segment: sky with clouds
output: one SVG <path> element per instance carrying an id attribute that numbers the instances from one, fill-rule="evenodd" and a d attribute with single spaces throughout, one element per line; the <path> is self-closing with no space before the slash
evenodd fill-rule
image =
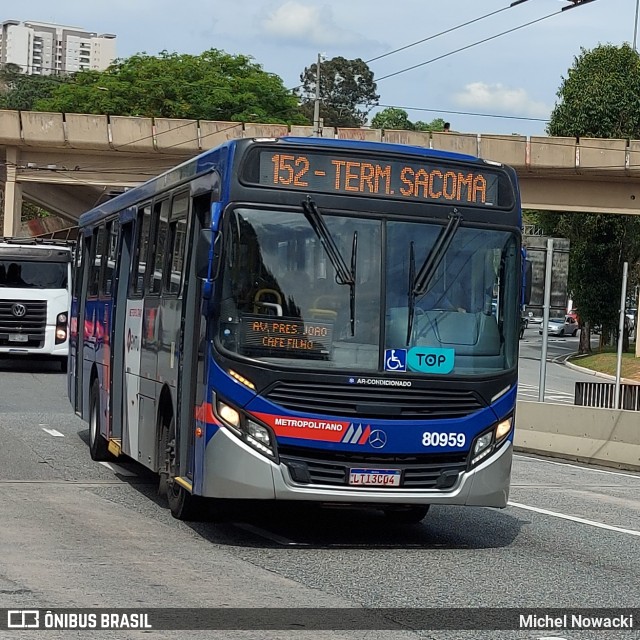
<path id="1" fill-rule="evenodd" d="M 361 58 L 368 62 L 377 81 L 381 105 L 405 108 L 411 120 L 429 121 L 439 116 L 450 122 L 452 130 L 483 133 L 542 135 L 562 79 L 582 47 L 589 49 L 599 44 L 633 42 L 636 11 L 640 0 L 600 0 L 560 13 L 562 8 L 571 4 L 568 0 L 530 0 L 511 8 L 511 0 L 395 0 L 383 3 L 378 0 L 148 0 L 30 0 L 26 2 L 2 1 L 1 21 L 10 19 L 52 22 L 117 35 L 117 53 L 122 58 L 141 51 L 153 54 L 163 50 L 197 54 L 209 48 L 250 55 L 267 71 L 279 75 L 287 87 L 297 87 L 302 70 L 316 60 L 318 52 L 329 57 Z M 383 55 L 403 47 L 407 47 L 391 55 Z M 499 34 L 523 26 L 509 34 Z"/>

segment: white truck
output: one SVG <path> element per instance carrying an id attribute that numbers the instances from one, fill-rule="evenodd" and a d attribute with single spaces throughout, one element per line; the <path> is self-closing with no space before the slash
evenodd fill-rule
<path id="1" fill-rule="evenodd" d="M 0 238 L 0 358 L 11 356 L 23 357 L 44 356 L 58 360 L 63 372 L 67 369 L 69 342 L 69 313 L 70 309 L 73 247 L 71 243 L 33 238 Z"/>

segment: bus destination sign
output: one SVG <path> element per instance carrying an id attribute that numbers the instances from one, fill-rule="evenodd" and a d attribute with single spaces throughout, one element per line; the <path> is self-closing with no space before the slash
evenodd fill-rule
<path id="1" fill-rule="evenodd" d="M 360 155 L 332 154 L 325 152 L 289 152 L 285 149 L 260 149 L 259 154 L 259 176 L 255 174 L 256 167 L 249 164 L 245 170 L 245 179 L 261 186 L 322 193 L 359 195 L 394 199 L 437 202 L 477 206 L 510 206 L 512 202 L 499 202 L 500 173 L 482 168 L 450 164 L 430 159 L 412 159 L 400 160 L 378 156 L 369 158 Z"/>
<path id="2" fill-rule="evenodd" d="M 311 322 L 296 319 L 259 315 L 244 315 L 242 321 L 242 340 L 244 347 L 248 351 L 282 357 L 301 357 L 323 359 L 327 359 L 330 353 L 333 336 L 333 326 L 327 323 Z"/>

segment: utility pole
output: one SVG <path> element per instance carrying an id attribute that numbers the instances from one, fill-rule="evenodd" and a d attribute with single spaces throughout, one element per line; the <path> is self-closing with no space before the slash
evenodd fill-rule
<path id="1" fill-rule="evenodd" d="M 621 369 L 624 327 L 626 319 L 626 299 L 627 289 L 628 267 L 628 262 L 624 262 L 623 267 L 623 276 L 621 293 L 621 297 L 619 317 L 619 327 L 617 351 L 617 360 L 615 382 L 615 389 L 614 408 L 618 410 L 621 406 L 620 398 L 621 380 Z"/>
<path id="2" fill-rule="evenodd" d="M 320 91 L 321 63 L 322 55 L 318 53 L 317 61 L 316 82 L 315 94 L 314 111 L 314 131 L 313 133 L 314 137 L 321 137 L 320 110 Z"/>
<path id="3" fill-rule="evenodd" d="M 640 8 L 640 0 L 636 0 L 636 10 L 635 15 L 634 26 L 633 47 L 634 51 L 637 51 L 637 40 L 638 24 L 638 20 Z"/>

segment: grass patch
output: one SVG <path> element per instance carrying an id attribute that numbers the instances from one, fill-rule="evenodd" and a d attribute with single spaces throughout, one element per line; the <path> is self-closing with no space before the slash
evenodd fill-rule
<path id="1" fill-rule="evenodd" d="M 591 355 L 572 358 L 569 360 L 575 364 L 582 367 L 610 375 L 615 376 L 617 365 L 617 349 L 614 347 L 601 351 L 595 352 Z M 621 373 L 621 377 L 633 380 L 640 382 L 640 358 L 635 358 L 635 345 L 631 344 L 632 352 L 622 353 Z"/>

